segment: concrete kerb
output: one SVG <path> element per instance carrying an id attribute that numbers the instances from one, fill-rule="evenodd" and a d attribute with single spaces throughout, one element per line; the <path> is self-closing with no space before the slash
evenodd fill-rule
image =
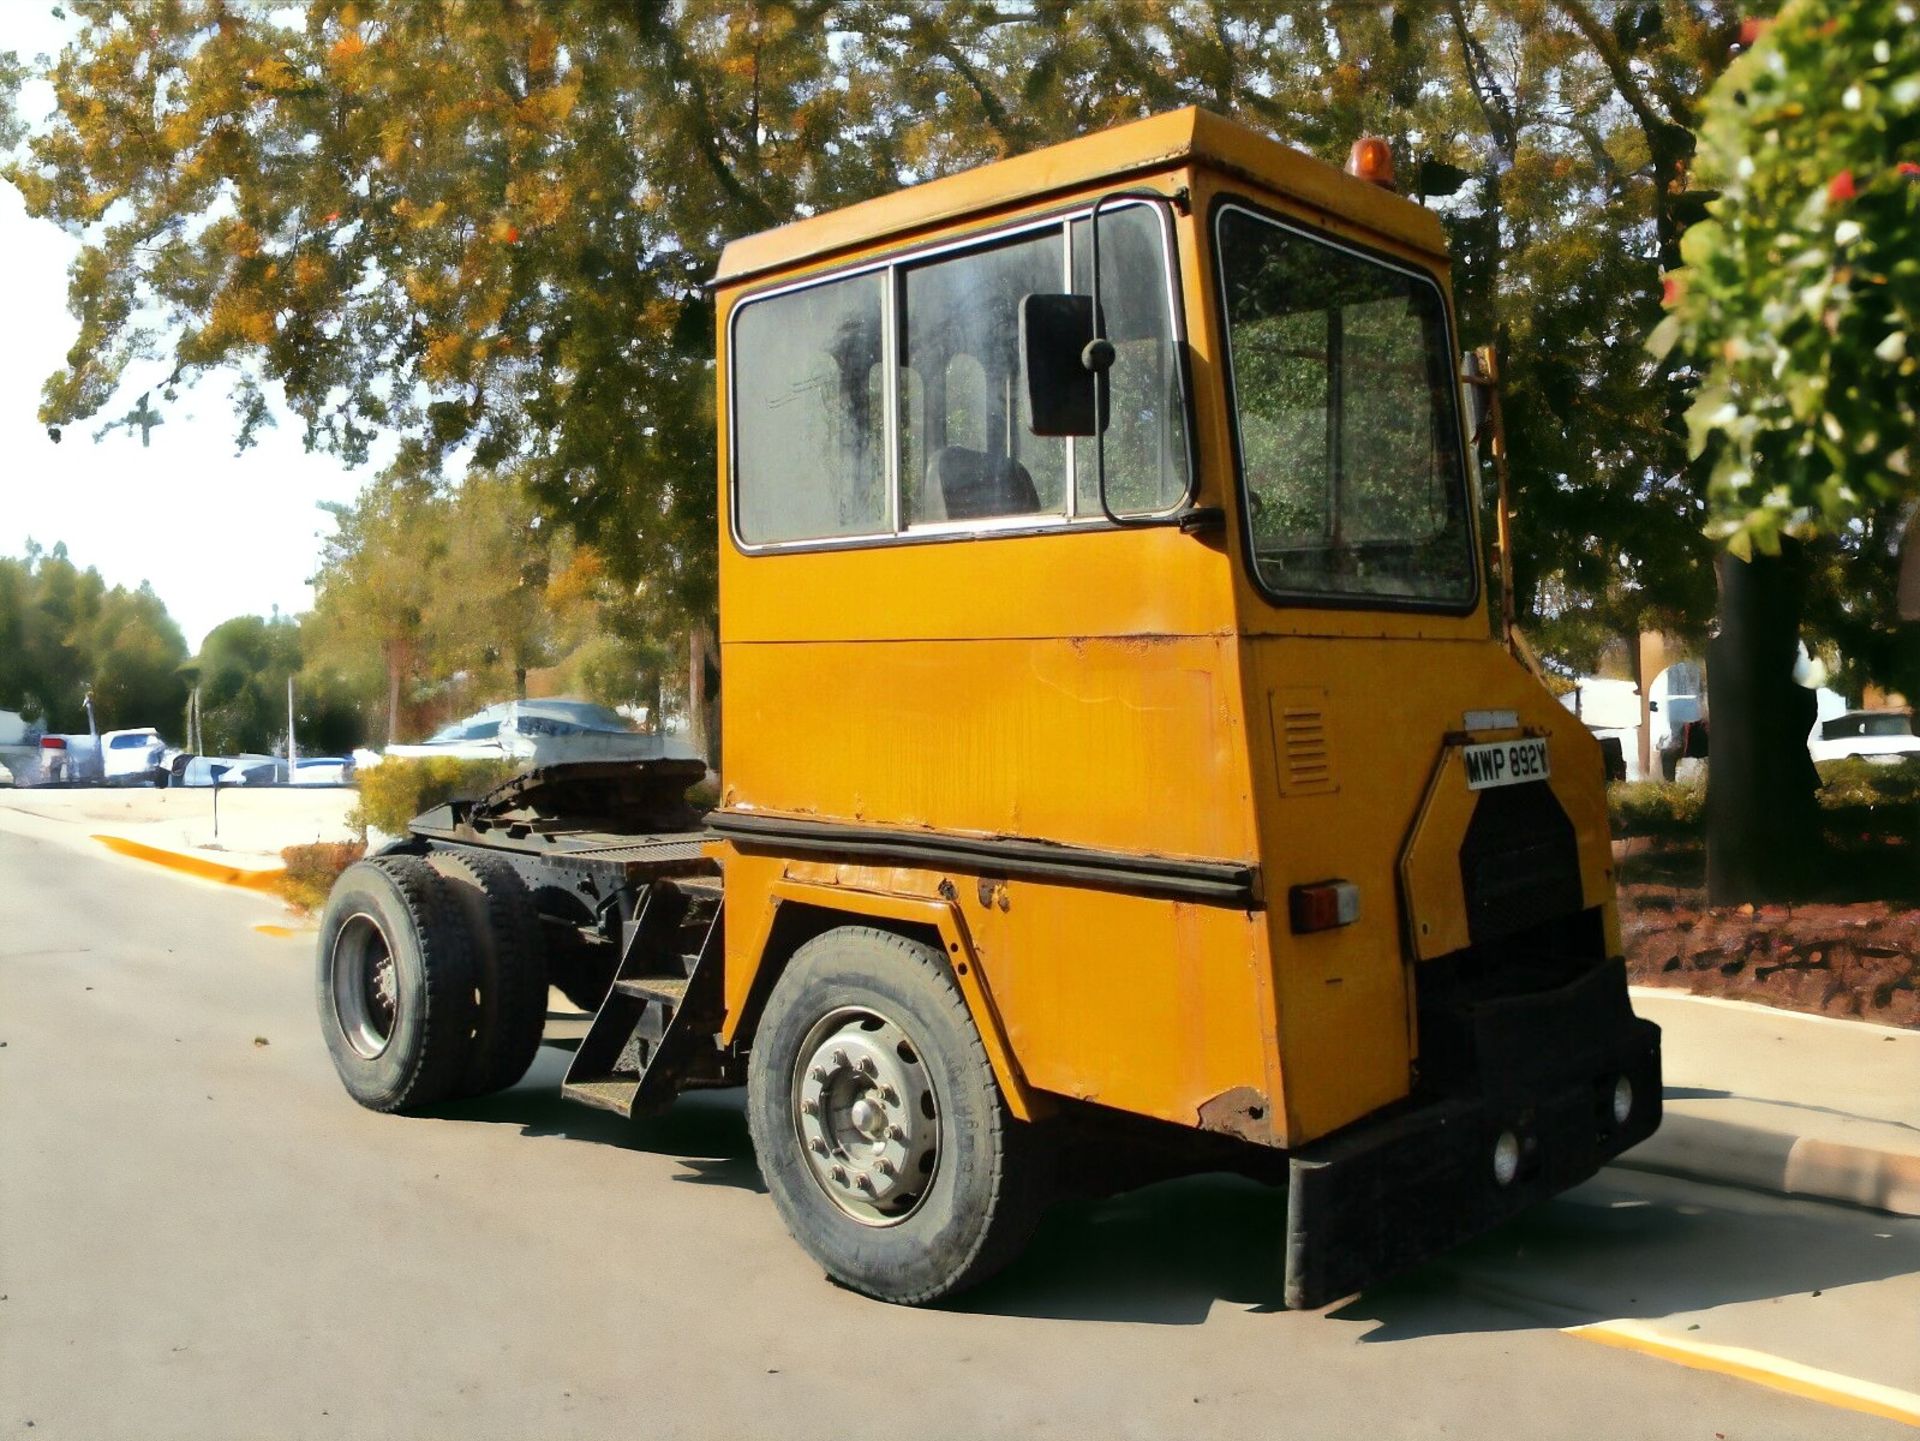
<path id="1" fill-rule="evenodd" d="M 285 870 L 284 864 L 272 863 L 256 866 L 235 863 L 229 859 L 216 859 L 205 854 L 160 847 L 113 834 L 95 833 L 91 837 L 116 853 L 161 866 L 204 880 L 261 891 L 272 891 Z"/>
<path id="2" fill-rule="evenodd" d="M 1920 1216 L 1920 1034 L 1847 1019 L 1803 1015 L 1753 1004 L 1635 987 L 1634 1007 L 1663 1025 L 1669 1069 L 1662 1129 L 1619 1160 L 1618 1165 L 1784 1195 L 1855 1205 L 1907 1216 Z"/>

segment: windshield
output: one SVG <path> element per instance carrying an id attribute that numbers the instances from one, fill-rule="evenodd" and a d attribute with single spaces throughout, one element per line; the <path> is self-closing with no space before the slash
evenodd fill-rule
<path id="1" fill-rule="evenodd" d="M 1474 575 L 1457 407 L 1457 382 L 1441 293 L 1433 281 L 1235 206 L 1226 206 L 1217 219 L 1217 240 L 1228 329 L 1230 372 L 1254 570 L 1261 585 L 1275 596 L 1367 598 L 1462 607 L 1474 597 Z"/>

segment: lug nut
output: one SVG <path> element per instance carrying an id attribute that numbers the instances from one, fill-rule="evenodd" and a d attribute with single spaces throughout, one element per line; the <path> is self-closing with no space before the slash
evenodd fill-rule
<path id="1" fill-rule="evenodd" d="M 809 1071 L 810 1080 L 824 1084 L 828 1079 L 828 1073 L 824 1067 L 816 1066 Z"/>
<path id="2" fill-rule="evenodd" d="M 834 1166 L 830 1173 L 833 1180 L 843 1186 L 848 1185 L 848 1177 L 845 1168 L 840 1166 Z"/>
<path id="3" fill-rule="evenodd" d="M 815 1138 L 809 1142 L 810 1150 L 819 1155 L 824 1156 L 828 1153 L 828 1145 L 823 1139 Z"/>
<path id="4" fill-rule="evenodd" d="M 891 1142 L 904 1143 L 907 1139 L 907 1135 L 904 1129 L 897 1125 L 890 1125 L 887 1131 L 887 1137 Z"/>
<path id="5" fill-rule="evenodd" d="M 892 1086 L 882 1086 L 881 1091 L 882 1098 L 887 1105 L 892 1106 L 900 1104 L 900 1096 Z"/>
<path id="6" fill-rule="evenodd" d="M 859 1061 L 857 1068 L 862 1074 L 870 1078 L 877 1076 L 877 1067 L 873 1059 L 869 1056 L 862 1056 Z"/>
<path id="7" fill-rule="evenodd" d="M 884 1177 L 891 1179 L 897 1176 L 897 1168 L 889 1159 L 881 1158 L 875 1162 L 874 1169 Z"/>
<path id="8" fill-rule="evenodd" d="M 837 1049 L 832 1054 L 832 1061 L 835 1067 L 843 1070 L 848 1068 L 849 1062 L 846 1051 Z"/>
<path id="9" fill-rule="evenodd" d="M 873 1193 L 875 1189 L 872 1179 L 864 1173 L 856 1177 L 856 1184 L 859 1189 L 869 1194 Z"/>
<path id="10" fill-rule="evenodd" d="M 818 1103 L 811 1098 L 803 1099 L 801 1107 L 803 1114 L 810 1116 L 816 1116 L 819 1110 Z"/>

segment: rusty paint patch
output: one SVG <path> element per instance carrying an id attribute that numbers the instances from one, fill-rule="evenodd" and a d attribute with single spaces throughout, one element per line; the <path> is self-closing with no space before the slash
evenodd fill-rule
<path id="1" fill-rule="evenodd" d="M 1248 1140 L 1263 1141 L 1271 1136 L 1267 1095 L 1253 1087 L 1241 1086 L 1223 1093 L 1203 1103 L 1198 1110 L 1198 1125 L 1202 1130 L 1241 1137 Z"/>

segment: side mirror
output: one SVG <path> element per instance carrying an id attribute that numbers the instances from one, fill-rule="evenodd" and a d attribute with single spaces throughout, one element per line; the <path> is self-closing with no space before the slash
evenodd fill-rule
<path id="1" fill-rule="evenodd" d="M 1090 369 L 1084 357 L 1094 340 L 1094 302 L 1087 294 L 1033 294 L 1022 297 L 1019 318 L 1020 362 L 1026 386 L 1032 433 L 1042 436 L 1094 436 L 1097 417 L 1111 416 L 1104 388 L 1108 383 L 1104 369 Z"/>

